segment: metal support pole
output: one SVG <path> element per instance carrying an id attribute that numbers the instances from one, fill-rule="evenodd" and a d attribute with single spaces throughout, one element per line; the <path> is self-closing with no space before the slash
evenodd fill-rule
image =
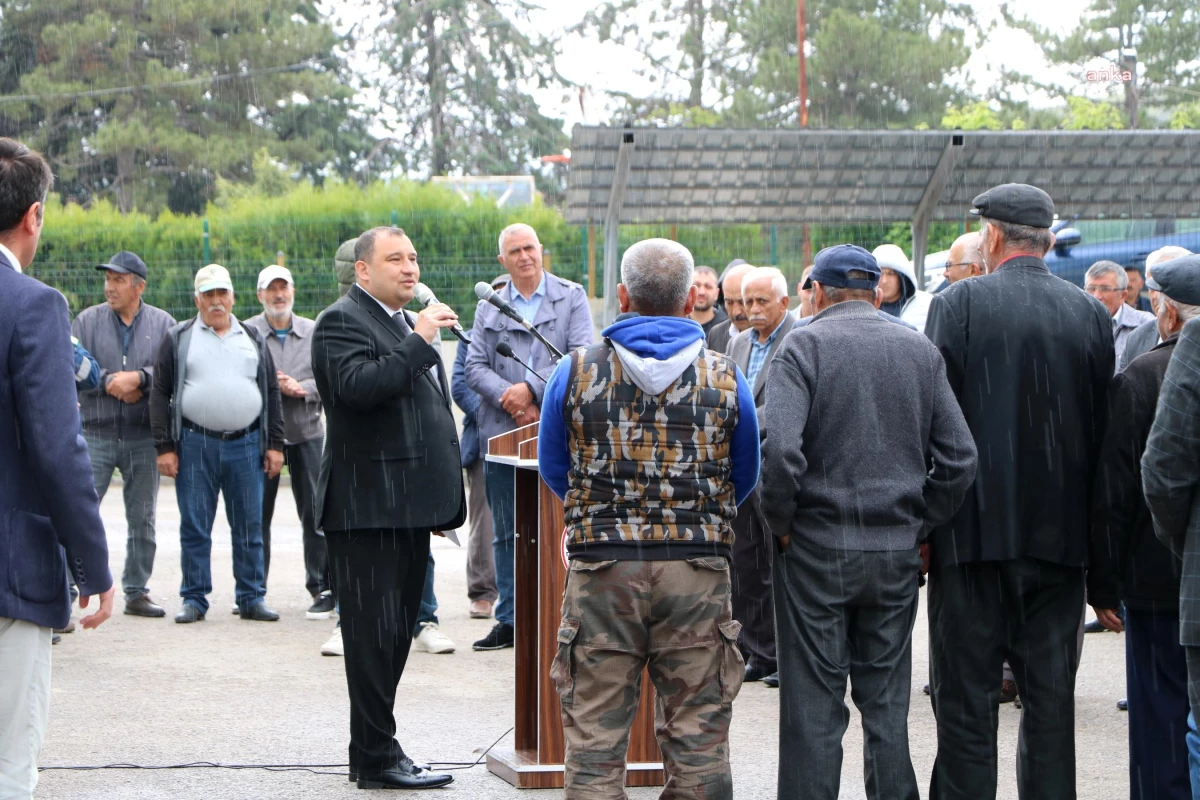
<path id="1" fill-rule="evenodd" d="M 596 296 L 596 231 L 595 226 L 587 226 L 584 230 L 584 234 L 587 257 L 587 286 L 589 299 L 594 299 Z"/>
<path id="2" fill-rule="evenodd" d="M 617 285 L 618 281 L 618 231 L 621 212 L 625 196 L 634 145 L 634 135 L 632 131 L 625 131 L 622 135 L 622 142 L 618 152 L 617 159 L 605 222 L 604 279 L 604 326 L 610 325 L 618 313 Z"/>
<path id="3" fill-rule="evenodd" d="M 210 243 L 209 222 L 205 217 L 202 227 L 203 233 L 202 238 L 203 260 L 205 265 L 212 263 Z"/>
<path id="4" fill-rule="evenodd" d="M 918 289 L 924 289 L 924 262 L 928 247 L 928 232 L 933 213 L 949 180 L 958 159 L 963 151 L 965 137 L 961 134 L 953 134 L 947 142 L 929 180 L 915 211 L 912 226 L 913 247 L 912 257 L 914 271 Z"/>

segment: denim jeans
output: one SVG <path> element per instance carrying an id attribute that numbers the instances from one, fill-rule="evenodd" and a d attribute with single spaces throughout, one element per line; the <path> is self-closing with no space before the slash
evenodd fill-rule
<path id="1" fill-rule="evenodd" d="M 126 602 L 148 593 L 147 583 L 152 572 L 156 551 L 155 517 L 159 475 L 156 462 L 156 452 L 152 439 L 119 440 L 99 438 L 85 434 L 93 475 L 94 487 L 101 501 L 108 490 L 114 470 L 120 470 L 123 482 L 123 497 L 127 527 L 127 538 L 122 582 Z"/>
<path id="2" fill-rule="evenodd" d="M 485 467 L 485 481 L 487 498 L 492 512 L 494 533 L 493 544 L 496 587 L 499 595 L 495 611 L 496 622 L 514 625 L 515 617 L 515 467 L 488 462 Z"/>
<path id="3" fill-rule="evenodd" d="M 1189 713 L 1187 722 L 1188 728 L 1186 739 L 1191 787 L 1193 800 L 1200 800 L 1200 731 L 1198 731 L 1194 713 Z"/>
<path id="4" fill-rule="evenodd" d="M 417 619 L 417 623 L 414 632 L 414 636 L 419 633 L 422 623 L 430 622 L 435 624 L 439 622 L 436 614 L 438 606 L 434 590 L 434 572 L 435 562 L 431 551 L 427 561 L 424 587 Z"/>
<path id="5" fill-rule="evenodd" d="M 233 569 L 236 585 L 235 599 L 240 609 L 247 609 L 265 597 L 265 576 L 262 534 L 262 505 L 264 486 L 263 460 L 259 448 L 259 430 L 238 439 L 226 442 L 184 428 L 178 447 L 179 470 L 176 480 L 176 492 L 180 515 L 181 564 L 182 570 L 181 597 L 204 612 L 208 609 L 207 595 L 212 591 L 211 568 L 212 527 L 216 512 L 219 491 L 224 497 L 226 512 L 232 535 Z"/>

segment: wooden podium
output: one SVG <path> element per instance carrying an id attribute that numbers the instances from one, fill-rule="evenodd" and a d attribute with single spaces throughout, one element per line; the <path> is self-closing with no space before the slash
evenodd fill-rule
<path id="1" fill-rule="evenodd" d="M 518 788 L 562 788 L 564 784 L 564 744 L 558 696 L 549 676 L 551 663 L 557 651 L 557 636 L 567 572 L 563 504 L 539 478 L 537 458 L 537 422 L 488 440 L 487 462 L 512 465 L 516 470 L 515 509 L 516 524 L 515 555 L 515 732 L 513 748 L 494 748 L 487 756 L 487 769 Z M 643 673 L 640 705 L 630 730 L 626 786 L 659 786 L 666 782 L 654 730 L 655 691 L 647 673 Z"/>

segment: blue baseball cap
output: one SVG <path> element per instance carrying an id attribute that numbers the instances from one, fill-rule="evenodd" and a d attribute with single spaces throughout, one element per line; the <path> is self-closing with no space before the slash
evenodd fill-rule
<path id="1" fill-rule="evenodd" d="M 869 252 L 858 246 L 850 244 L 842 244 L 823 249 L 816 255 L 814 267 L 801 288 L 808 291 L 814 281 L 828 287 L 868 290 L 875 290 L 881 275 L 880 268 L 875 257 Z M 849 278 L 849 273 L 855 270 L 866 272 L 871 276 L 870 280 Z"/>

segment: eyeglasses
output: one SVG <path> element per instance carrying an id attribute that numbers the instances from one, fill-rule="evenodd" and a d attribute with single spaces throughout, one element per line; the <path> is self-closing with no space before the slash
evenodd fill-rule
<path id="1" fill-rule="evenodd" d="M 1089 284 L 1084 287 L 1087 292 L 1099 292 L 1103 293 L 1122 292 L 1127 291 L 1124 289 L 1116 287 L 1101 286 L 1093 284 Z"/>
<path id="2" fill-rule="evenodd" d="M 973 266 L 973 262 L 958 262 L 956 263 L 949 263 L 945 265 L 944 269 L 947 270 L 957 267 L 968 267 Z"/>

